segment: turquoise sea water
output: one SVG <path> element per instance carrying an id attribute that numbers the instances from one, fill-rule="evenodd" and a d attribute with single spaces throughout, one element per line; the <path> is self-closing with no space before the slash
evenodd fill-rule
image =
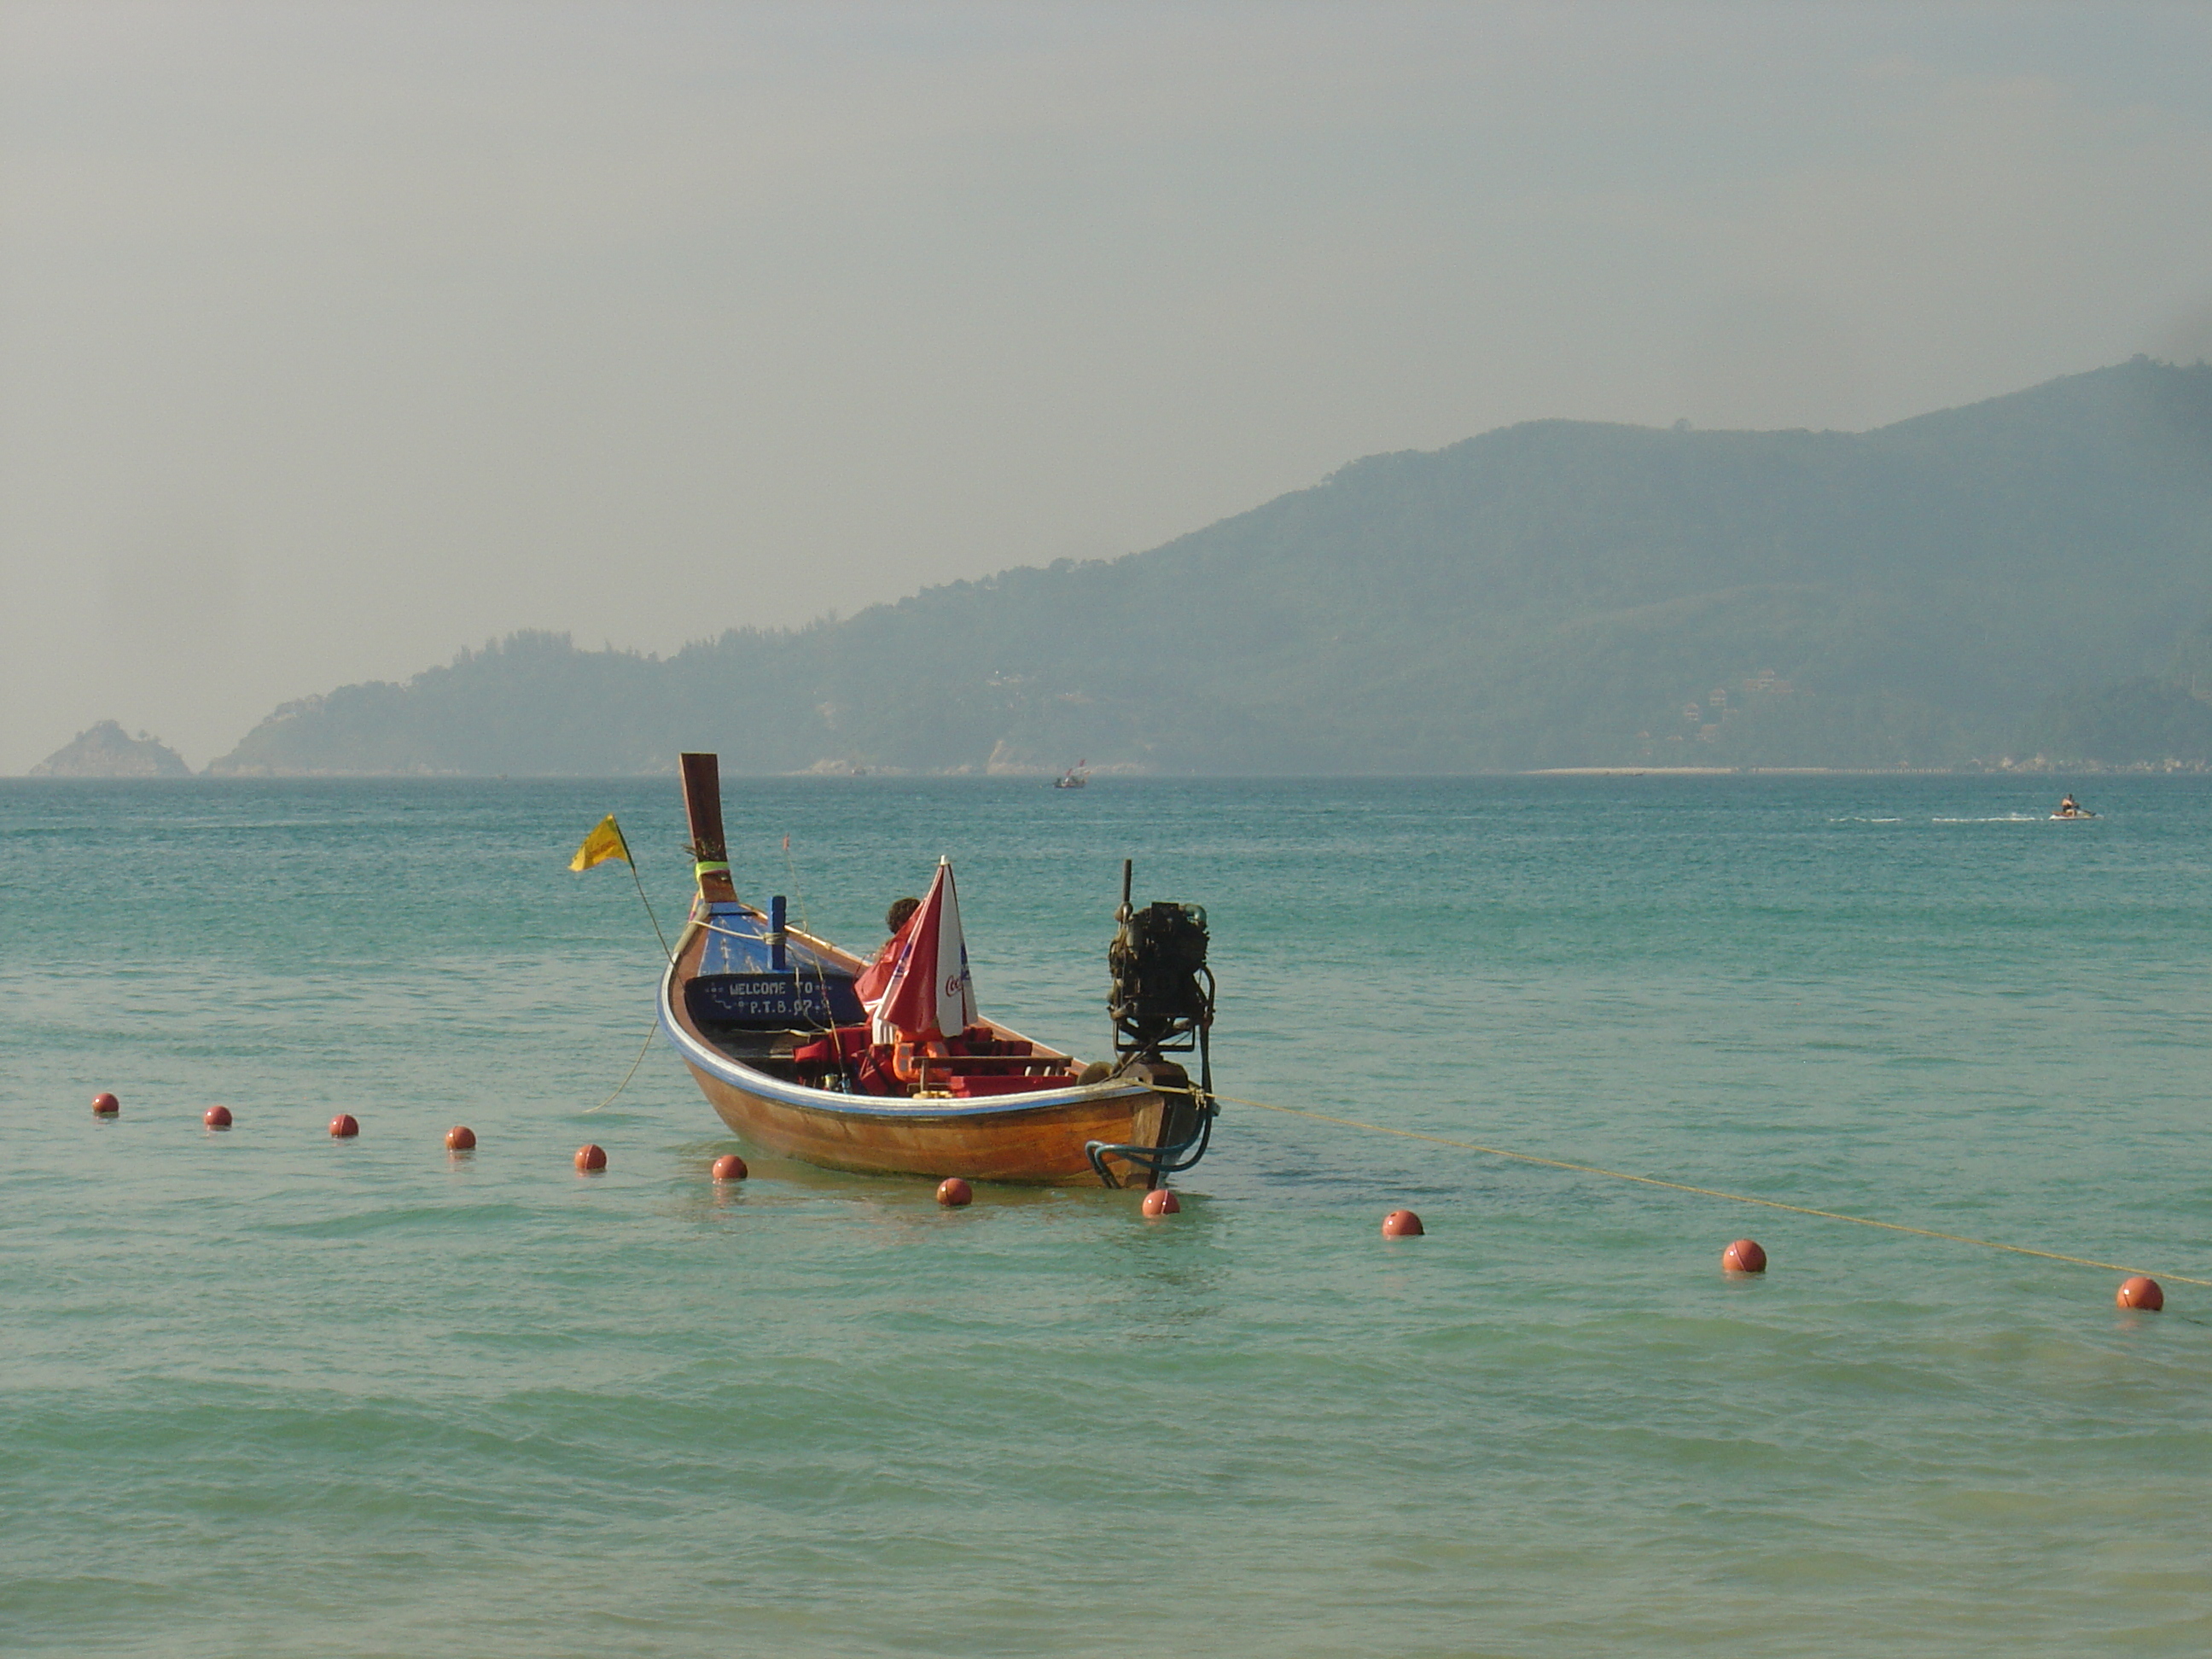
<path id="1" fill-rule="evenodd" d="M 621 814 L 665 922 L 681 915 L 687 868 L 673 781 L 64 784 L 0 782 L 0 1650 L 33 1655 L 2187 1654 L 2212 1649 L 2212 1290 L 2169 1281 L 2164 1315 L 2116 1311 L 2113 1274 L 1607 1182 L 1232 1106 L 1176 1218 L 1147 1224 L 1128 1195 L 984 1188 L 969 1211 L 940 1212 L 925 1183 L 845 1177 L 759 1158 L 741 1188 L 705 1179 L 731 1141 L 665 1048 L 599 1112 L 647 1032 L 658 947 L 620 866 L 573 877 L 565 859 L 601 813 Z M 819 932 L 870 948 L 885 904 L 952 855 L 985 1012 L 1095 1054 L 1120 858 L 1136 858 L 1139 894 L 1208 905 L 1223 994 L 1218 1068 L 1230 1094 L 2212 1279 L 2212 783 L 2100 780 L 2089 824 L 2043 819 L 2057 790 L 2025 780 L 1866 777 L 1315 782 L 730 781 L 732 856 L 746 896 L 793 891 Z M 1750 1233 L 1773 1257 L 1764 1280 L 1724 1280 L 1718 1252 Z M 1383 1241 L 1383 1212 L 1419 1210 L 1426 1238 Z M 610 1151 L 603 1177 L 570 1168 L 585 1139 Z M 441 1137 L 464 1121 L 482 1149 L 451 1160 Z"/>

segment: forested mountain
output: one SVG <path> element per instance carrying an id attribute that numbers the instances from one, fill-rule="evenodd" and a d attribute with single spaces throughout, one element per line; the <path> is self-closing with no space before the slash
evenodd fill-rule
<path id="1" fill-rule="evenodd" d="M 2212 757 L 2212 721 L 2189 681 L 2212 657 L 2212 370 L 2137 361 L 1869 432 L 1705 432 L 1550 421 L 1506 428 L 1437 452 L 1387 454 L 1144 554 L 1004 571 L 793 631 L 733 631 L 662 659 L 522 634 L 398 684 L 354 685 L 277 710 L 214 770 L 592 774 L 667 770 L 683 748 L 719 749 L 731 770 L 1044 769 L 1075 759 L 1158 771 L 1424 773 L 1590 765 L 1946 765 L 2040 750 L 2108 761 Z M 712 590 L 690 600 L 711 621 Z"/>

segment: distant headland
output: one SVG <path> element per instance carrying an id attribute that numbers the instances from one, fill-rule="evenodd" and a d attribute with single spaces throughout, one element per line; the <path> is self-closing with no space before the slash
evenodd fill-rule
<path id="1" fill-rule="evenodd" d="M 134 738 L 112 720 L 100 721 L 32 769 L 28 775 L 37 777 L 110 778 L 190 777 L 191 769 L 177 752 L 143 731 Z"/>
<path id="2" fill-rule="evenodd" d="M 1547 420 L 1497 430 L 1439 451 L 1370 456 L 1319 483 L 1142 554 L 1006 570 L 794 629 L 732 629 L 667 657 L 577 649 L 567 636 L 520 632 L 398 683 L 350 684 L 282 706 L 209 769 L 216 775 L 641 775 L 670 771 L 683 749 L 717 749 L 732 772 L 1053 773 L 1082 755 L 1100 773 L 1444 774 L 1566 769 L 2199 768 L 2212 759 L 2212 369 L 2138 360 L 1864 433 L 1697 431 Z M 738 602 L 706 584 L 670 600 L 705 631 Z"/>

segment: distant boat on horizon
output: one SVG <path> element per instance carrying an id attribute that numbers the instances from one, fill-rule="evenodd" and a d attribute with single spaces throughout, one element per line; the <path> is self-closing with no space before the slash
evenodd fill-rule
<path id="1" fill-rule="evenodd" d="M 1066 770 L 1054 780 L 1052 787 L 1056 789 L 1074 789 L 1086 787 L 1088 780 L 1087 760 L 1080 759 L 1074 766 Z"/>

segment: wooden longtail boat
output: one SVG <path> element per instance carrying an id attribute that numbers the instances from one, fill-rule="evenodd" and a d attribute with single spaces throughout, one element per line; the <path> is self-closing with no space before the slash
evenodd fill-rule
<path id="1" fill-rule="evenodd" d="M 1199 1086 L 1164 1051 L 1200 1050 L 1212 1014 L 1212 979 L 1204 968 L 1204 915 L 1191 907 L 1157 905 L 1133 916 L 1124 898 L 1116 969 L 1116 1060 L 1090 1065 L 993 1021 L 977 1021 L 951 1042 L 890 1052 L 870 1039 L 855 981 L 869 964 L 838 946 L 787 927 L 782 898 L 766 913 L 739 902 L 731 877 L 722 825 L 717 757 L 688 753 L 681 758 L 698 889 L 690 917 L 675 947 L 659 992 L 659 1022 L 708 1100 L 731 1130 L 760 1149 L 832 1169 L 878 1174 L 963 1177 L 1002 1182 L 1150 1188 L 1204 1155 L 1214 1112 L 1208 1066 Z M 1196 915 L 1195 973 L 1179 975 L 1158 952 L 1124 974 L 1122 952 L 1156 911 Z"/>

